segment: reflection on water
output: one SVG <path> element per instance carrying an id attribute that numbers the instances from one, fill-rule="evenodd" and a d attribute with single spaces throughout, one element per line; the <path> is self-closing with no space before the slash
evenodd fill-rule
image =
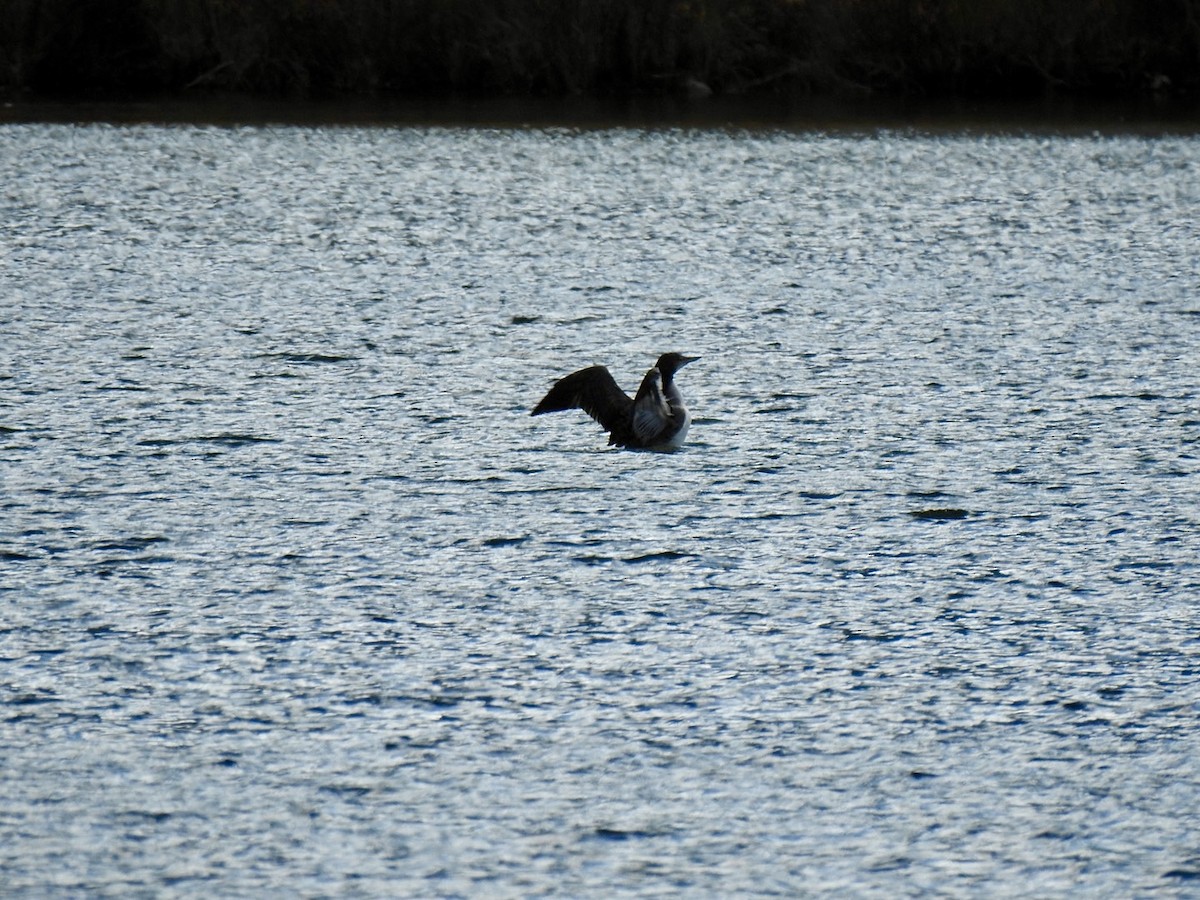
<path id="1" fill-rule="evenodd" d="M 766 894 L 1105 893 L 1176 889 L 1196 879 L 1198 550 L 1199 141 L 1173 138 L 594 130 L 11 125 L 0 130 L 5 264 L 0 270 L 0 413 L 3 697 L 0 880 L 18 894 L 147 892 L 456 895 Z M 668 348 L 702 356 L 683 385 L 695 418 L 687 448 L 670 456 L 617 452 L 582 414 L 530 419 L 528 410 L 563 371 L 600 361 L 631 391 L 650 360 Z"/>

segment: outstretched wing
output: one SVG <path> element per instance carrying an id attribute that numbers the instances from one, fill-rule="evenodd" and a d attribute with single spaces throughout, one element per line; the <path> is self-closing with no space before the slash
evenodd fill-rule
<path id="1" fill-rule="evenodd" d="M 660 370 L 655 366 L 646 373 L 633 404 L 632 417 L 632 430 L 637 439 L 645 446 L 652 446 L 667 432 L 672 424 L 672 412 L 662 391 Z"/>
<path id="2" fill-rule="evenodd" d="M 578 408 L 582 409 L 615 437 L 627 433 L 633 401 L 623 392 L 605 367 L 597 365 L 572 373 L 559 380 L 533 410 L 531 415 Z"/>

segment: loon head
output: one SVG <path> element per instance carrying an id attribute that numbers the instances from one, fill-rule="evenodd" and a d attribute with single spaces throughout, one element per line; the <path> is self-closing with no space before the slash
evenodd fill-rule
<path id="1" fill-rule="evenodd" d="M 677 370 L 699 359 L 701 357 L 690 357 L 674 352 L 661 355 L 656 364 L 664 382 L 669 383 L 673 378 Z"/>

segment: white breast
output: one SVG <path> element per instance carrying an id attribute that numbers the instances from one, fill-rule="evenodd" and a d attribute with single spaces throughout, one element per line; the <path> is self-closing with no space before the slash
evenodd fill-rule
<path id="1" fill-rule="evenodd" d="M 672 449 L 677 449 L 682 446 L 686 439 L 689 430 L 691 418 L 689 413 L 684 407 L 682 425 L 676 433 L 667 441 L 667 446 Z"/>

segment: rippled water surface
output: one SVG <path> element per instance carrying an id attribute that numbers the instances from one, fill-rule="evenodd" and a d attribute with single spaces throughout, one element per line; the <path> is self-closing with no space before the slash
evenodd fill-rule
<path id="1" fill-rule="evenodd" d="M 1191 893 L 1200 879 L 1200 393 L 1200 139 L 605 130 L 215 128 L 23 125 L 0 128 L 0 474 L 0 881 L 7 896 L 1137 895 Z M 584 414 L 527 415 L 558 375 L 603 362 L 630 391 L 660 351 L 702 355 L 679 379 L 695 417 L 690 444 L 674 455 L 614 451 Z"/>

